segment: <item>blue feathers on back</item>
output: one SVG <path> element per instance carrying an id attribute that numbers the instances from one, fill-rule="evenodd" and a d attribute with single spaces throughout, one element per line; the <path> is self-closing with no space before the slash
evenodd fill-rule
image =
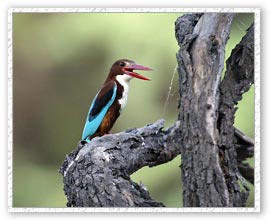
<path id="1" fill-rule="evenodd" d="M 85 140 L 86 142 L 90 142 L 89 136 L 93 135 L 97 130 L 102 122 L 108 110 L 114 101 L 116 97 L 117 91 L 117 84 L 114 82 L 113 84 L 106 86 L 101 90 L 98 93 L 94 98 L 90 107 L 86 120 L 84 128 L 82 135 L 82 140 Z"/>

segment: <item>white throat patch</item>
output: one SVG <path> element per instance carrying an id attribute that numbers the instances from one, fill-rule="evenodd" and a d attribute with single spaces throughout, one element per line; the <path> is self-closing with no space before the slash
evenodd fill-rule
<path id="1" fill-rule="evenodd" d="M 118 100 L 119 104 L 121 105 L 120 112 L 124 109 L 127 103 L 128 96 L 129 84 L 130 80 L 134 77 L 127 75 L 123 74 L 125 75 L 118 75 L 117 74 L 116 79 L 123 87 L 123 93 L 122 98 Z"/>

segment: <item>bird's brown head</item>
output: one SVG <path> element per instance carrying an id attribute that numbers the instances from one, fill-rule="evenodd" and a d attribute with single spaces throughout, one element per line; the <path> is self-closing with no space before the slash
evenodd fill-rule
<path id="1" fill-rule="evenodd" d="M 118 76 L 123 78 L 125 81 L 129 81 L 133 78 L 136 78 L 144 80 L 149 80 L 151 79 L 132 71 L 137 70 L 145 70 L 147 71 L 152 70 L 152 69 L 135 63 L 134 61 L 126 59 L 120 59 L 122 60 L 117 60 L 112 66 L 110 70 L 110 72 L 108 76 L 107 81 L 113 79 L 114 79 Z"/>

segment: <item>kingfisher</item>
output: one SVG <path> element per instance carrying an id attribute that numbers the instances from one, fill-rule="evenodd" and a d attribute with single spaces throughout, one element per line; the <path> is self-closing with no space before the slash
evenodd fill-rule
<path id="1" fill-rule="evenodd" d="M 150 79 L 133 71 L 136 70 L 143 70 L 148 71 L 153 69 L 135 63 L 134 61 L 126 59 L 120 59 L 115 62 L 112 66 L 108 75 L 102 87 L 95 96 L 91 104 L 87 115 L 85 124 L 82 135 L 82 140 L 89 142 L 93 138 L 98 136 L 102 136 L 109 133 L 112 127 L 122 111 L 126 105 L 128 96 L 129 84 L 131 79 L 136 78 L 143 80 L 150 80 Z"/>

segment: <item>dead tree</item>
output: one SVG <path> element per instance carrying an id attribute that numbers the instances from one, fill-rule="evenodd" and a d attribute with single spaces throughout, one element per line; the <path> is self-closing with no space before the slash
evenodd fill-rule
<path id="1" fill-rule="evenodd" d="M 182 174 L 184 202 L 184 206 L 210 207 L 217 206 L 235 207 L 236 206 L 245 206 L 248 195 L 248 190 L 246 185 L 244 179 L 238 169 L 236 147 L 234 139 L 234 134 L 235 130 L 233 126 L 234 121 L 235 105 L 242 98 L 242 94 L 248 90 L 253 82 L 254 66 L 253 60 L 254 52 L 254 35 L 253 26 L 248 30 L 247 34 L 235 48 L 227 62 L 227 70 L 222 83 L 220 83 L 222 74 L 225 51 L 224 49 L 229 36 L 230 28 L 234 14 L 220 14 L 213 13 L 201 15 L 192 16 L 194 28 L 192 28 L 183 36 L 181 30 L 186 25 L 190 26 L 191 21 L 188 15 L 178 21 L 179 26 L 175 33 L 181 48 L 178 55 L 180 98 L 179 118 L 181 126 L 182 135 L 180 141 L 182 148 Z"/>
<path id="2" fill-rule="evenodd" d="M 177 57 L 179 78 L 179 108 L 178 120 L 170 128 L 164 130 L 163 119 L 139 129 L 132 129 L 119 133 L 95 138 L 89 143 L 79 142 L 78 148 L 66 156 L 65 160 L 60 169 L 64 182 L 64 191 L 68 200 L 67 206 L 82 207 L 164 207 L 162 203 L 152 199 L 146 188 L 141 184 L 136 183 L 131 180 L 130 175 L 144 166 L 152 167 L 169 161 L 181 153 L 182 161 L 183 203 L 185 207 L 245 207 L 249 191 L 245 181 L 253 182 L 253 169 L 243 162 L 248 157 L 252 157 L 254 153 L 254 145 L 253 140 L 244 135 L 241 131 L 233 127 L 235 106 L 254 81 L 254 28 L 252 24 L 241 41 L 234 49 L 226 64 L 227 69 L 224 79 L 221 81 L 226 43 L 228 39 L 233 18 L 233 14 L 227 13 L 207 13 L 205 14 L 188 14 L 178 18 L 175 24 L 175 32 L 177 41 L 180 47 Z"/>

